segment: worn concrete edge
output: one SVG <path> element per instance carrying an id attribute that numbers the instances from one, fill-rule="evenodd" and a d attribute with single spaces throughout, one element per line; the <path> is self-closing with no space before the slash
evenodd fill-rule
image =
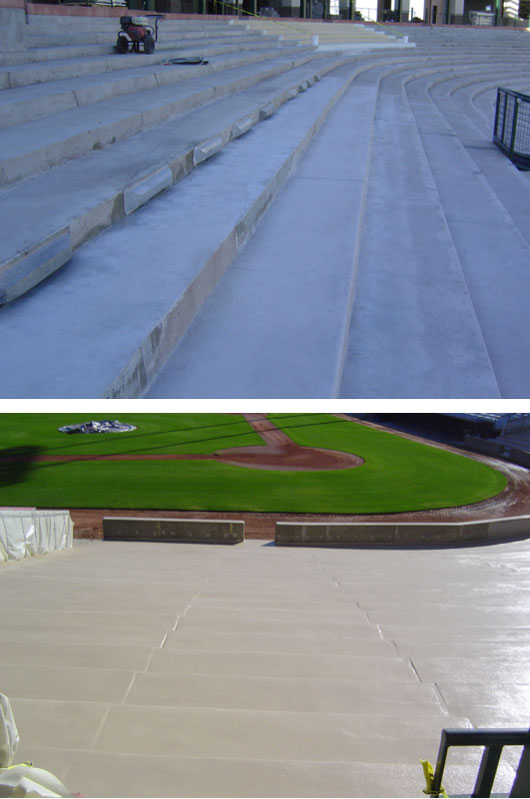
<path id="1" fill-rule="evenodd" d="M 175 347 L 181 339 L 215 286 L 244 244 L 248 240 L 279 189 L 283 184 L 334 106 L 340 99 L 358 74 L 357 70 L 353 71 L 328 101 L 323 109 L 294 149 L 229 234 L 205 263 L 194 279 L 162 318 L 150 331 L 103 393 L 103 398 L 140 398 L 147 392 Z M 350 62 L 348 57 L 343 63 Z"/>
<path id="2" fill-rule="evenodd" d="M 72 257 L 72 245 L 70 233 L 68 227 L 63 227 L 55 233 L 33 246 L 19 254 L 8 262 L 0 265 L 0 305 L 10 302 L 28 291 L 66 263 Z"/>

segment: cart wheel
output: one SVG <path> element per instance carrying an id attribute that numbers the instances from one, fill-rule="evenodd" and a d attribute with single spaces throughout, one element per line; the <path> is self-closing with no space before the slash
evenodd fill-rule
<path id="1" fill-rule="evenodd" d="M 116 49 L 118 53 L 122 54 L 127 53 L 129 48 L 129 44 L 128 39 L 124 36 L 118 36 L 116 45 Z"/>
<path id="2" fill-rule="evenodd" d="M 154 52 L 155 48 L 155 40 L 151 35 L 147 34 L 143 39 L 144 51 L 145 53 L 150 54 Z"/>

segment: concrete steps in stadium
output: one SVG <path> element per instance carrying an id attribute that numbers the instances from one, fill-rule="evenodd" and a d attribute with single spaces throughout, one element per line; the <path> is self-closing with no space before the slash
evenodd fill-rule
<path id="1" fill-rule="evenodd" d="M 526 609 L 528 542 L 516 542 L 472 549 L 341 550 L 276 547 L 249 539 L 236 547 L 77 540 L 71 551 L 3 563 L 0 583 L 2 647 L 0 651 L 3 691 L 9 697 L 20 736 L 17 756 L 53 772 L 71 791 L 89 796 L 345 796 L 420 796 L 425 784 L 419 758 L 435 759 L 443 727 L 524 727 L 528 718 Z M 449 795 L 470 796 L 482 750 L 464 746 L 451 753 L 443 781 Z M 508 795 L 520 750 L 504 750 L 495 784 L 495 795 Z"/>
<path id="2" fill-rule="evenodd" d="M 253 397 L 492 397 L 525 395 L 527 378 L 515 362 L 525 354 L 524 274 L 529 249 L 523 214 L 530 184 L 493 145 L 487 117 L 499 78 L 524 88 L 529 57 L 519 45 L 519 31 L 480 45 L 474 31 L 471 44 L 449 53 L 436 44 L 367 53 L 336 52 L 275 40 L 272 54 L 256 63 L 224 70 L 215 56 L 207 67 L 148 65 L 105 75 L 112 98 L 3 129 L 14 149 L 23 145 L 12 134 L 62 119 L 97 120 L 96 134 L 105 132 L 99 111 L 115 112 L 106 139 L 88 140 L 57 165 L 44 153 L 37 174 L 24 156 L 18 159 L 21 171 L 0 192 L 0 205 L 11 209 L 13 251 L 22 271 L 43 256 L 68 260 L 61 270 L 0 310 L 0 327 L 7 346 L 0 358 L 4 397 Z M 98 77 L 50 82 L 49 88 L 65 97 L 106 83 Z M 139 131 L 120 132 L 120 113 L 133 120 L 138 97 L 145 99 Z M 129 96 L 122 81 L 154 80 L 159 88 Z M 39 358 L 30 319 L 39 318 Z M 503 253 L 487 237 L 498 230 Z M 514 359 L 505 355 L 512 335 L 515 339 Z M 510 258 L 509 280 L 499 265 Z M 25 370 L 11 366 L 15 351 Z M 181 102 L 180 114 L 163 116 Z M 42 197 L 54 198 L 43 213 Z M 34 197 L 41 206 L 27 213 Z M 42 245 L 31 249 L 29 234 Z"/>
<path id="3" fill-rule="evenodd" d="M 22 267 L 23 286 L 5 276 L 22 255 L 46 247 L 51 236 L 54 260 L 49 268 L 55 270 L 57 257 L 68 258 L 69 252 L 92 234 L 134 209 L 123 194 L 132 184 L 136 207 L 158 191 L 166 188 L 231 140 L 274 112 L 277 107 L 347 60 L 341 53 L 321 53 L 312 47 L 268 37 L 259 32 L 241 38 L 235 27 L 211 23 L 200 40 L 194 40 L 193 51 L 181 46 L 151 57 L 144 54 L 85 56 L 4 67 L 4 76 L 9 88 L 1 93 L 3 128 L 0 132 L 2 156 L 0 160 L 0 203 L 6 210 L 25 209 L 13 221 L 12 234 L 2 256 L 4 301 L 14 298 L 32 284 L 27 271 L 33 271 L 33 284 L 43 276 L 28 265 Z M 209 63 L 196 65 L 167 63 L 169 57 L 188 57 L 199 53 Z M 49 193 L 62 200 L 43 211 L 42 197 Z M 226 42 L 219 46 L 216 29 L 224 28 Z M 28 214 L 37 222 L 38 232 L 26 224 Z M 81 171 L 91 179 L 82 187 Z M 105 209 L 101 217 L 101 196 L 103 188 Z M 110 203 L 112 219 L 105 221 Z M 57 233 L 66 245 L 56 244 Z M 138 201 L 137 183 L 143 200 Z M 153 140 L 159 141 L 158 153 Z M 57 246 L 64 254 L 57 256 Z"/>

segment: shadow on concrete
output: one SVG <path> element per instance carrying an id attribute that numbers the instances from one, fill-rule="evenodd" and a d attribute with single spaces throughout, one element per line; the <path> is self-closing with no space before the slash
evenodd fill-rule
<path id="1" fill-rule="evenodd" d="M 28 474 L 34 467 L 35 459 L 41 454 L 42 450 L 39 446 L 22 445 L 22 446 L 0 449 L 0 487 L 24 482 Z"/>

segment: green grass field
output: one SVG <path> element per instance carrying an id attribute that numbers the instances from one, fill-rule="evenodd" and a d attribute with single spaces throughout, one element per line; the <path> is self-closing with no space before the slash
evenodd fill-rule
<path id="1" fill-rule="evenodd" d="M 275 422 L 298 444 L 352 452 L 364 458 L 364 465 L 353 469 L 305 472 L 257 470 L 208 461 L 146 461 L 0 462 L 0 505 L 51 507 L 71 507 L 343 513 L 369 513 L 414 510 L 460 505 L 479 501 L 501 492 L 507 482 L 502 474 L 470 459 L 326 414 L 271 414 Z M 137 425 L 137 430 L 131 433 L 68 436 L 57 431 L 58 426 L 105 417 L 74 414 L 1 414 L 0 419 L 0 458 L 12 455 L 34 455 L 206 453 L 225 448 L 264 443 L 241 416 L 225 414 L 119 414 L 119 420 Z"/>

